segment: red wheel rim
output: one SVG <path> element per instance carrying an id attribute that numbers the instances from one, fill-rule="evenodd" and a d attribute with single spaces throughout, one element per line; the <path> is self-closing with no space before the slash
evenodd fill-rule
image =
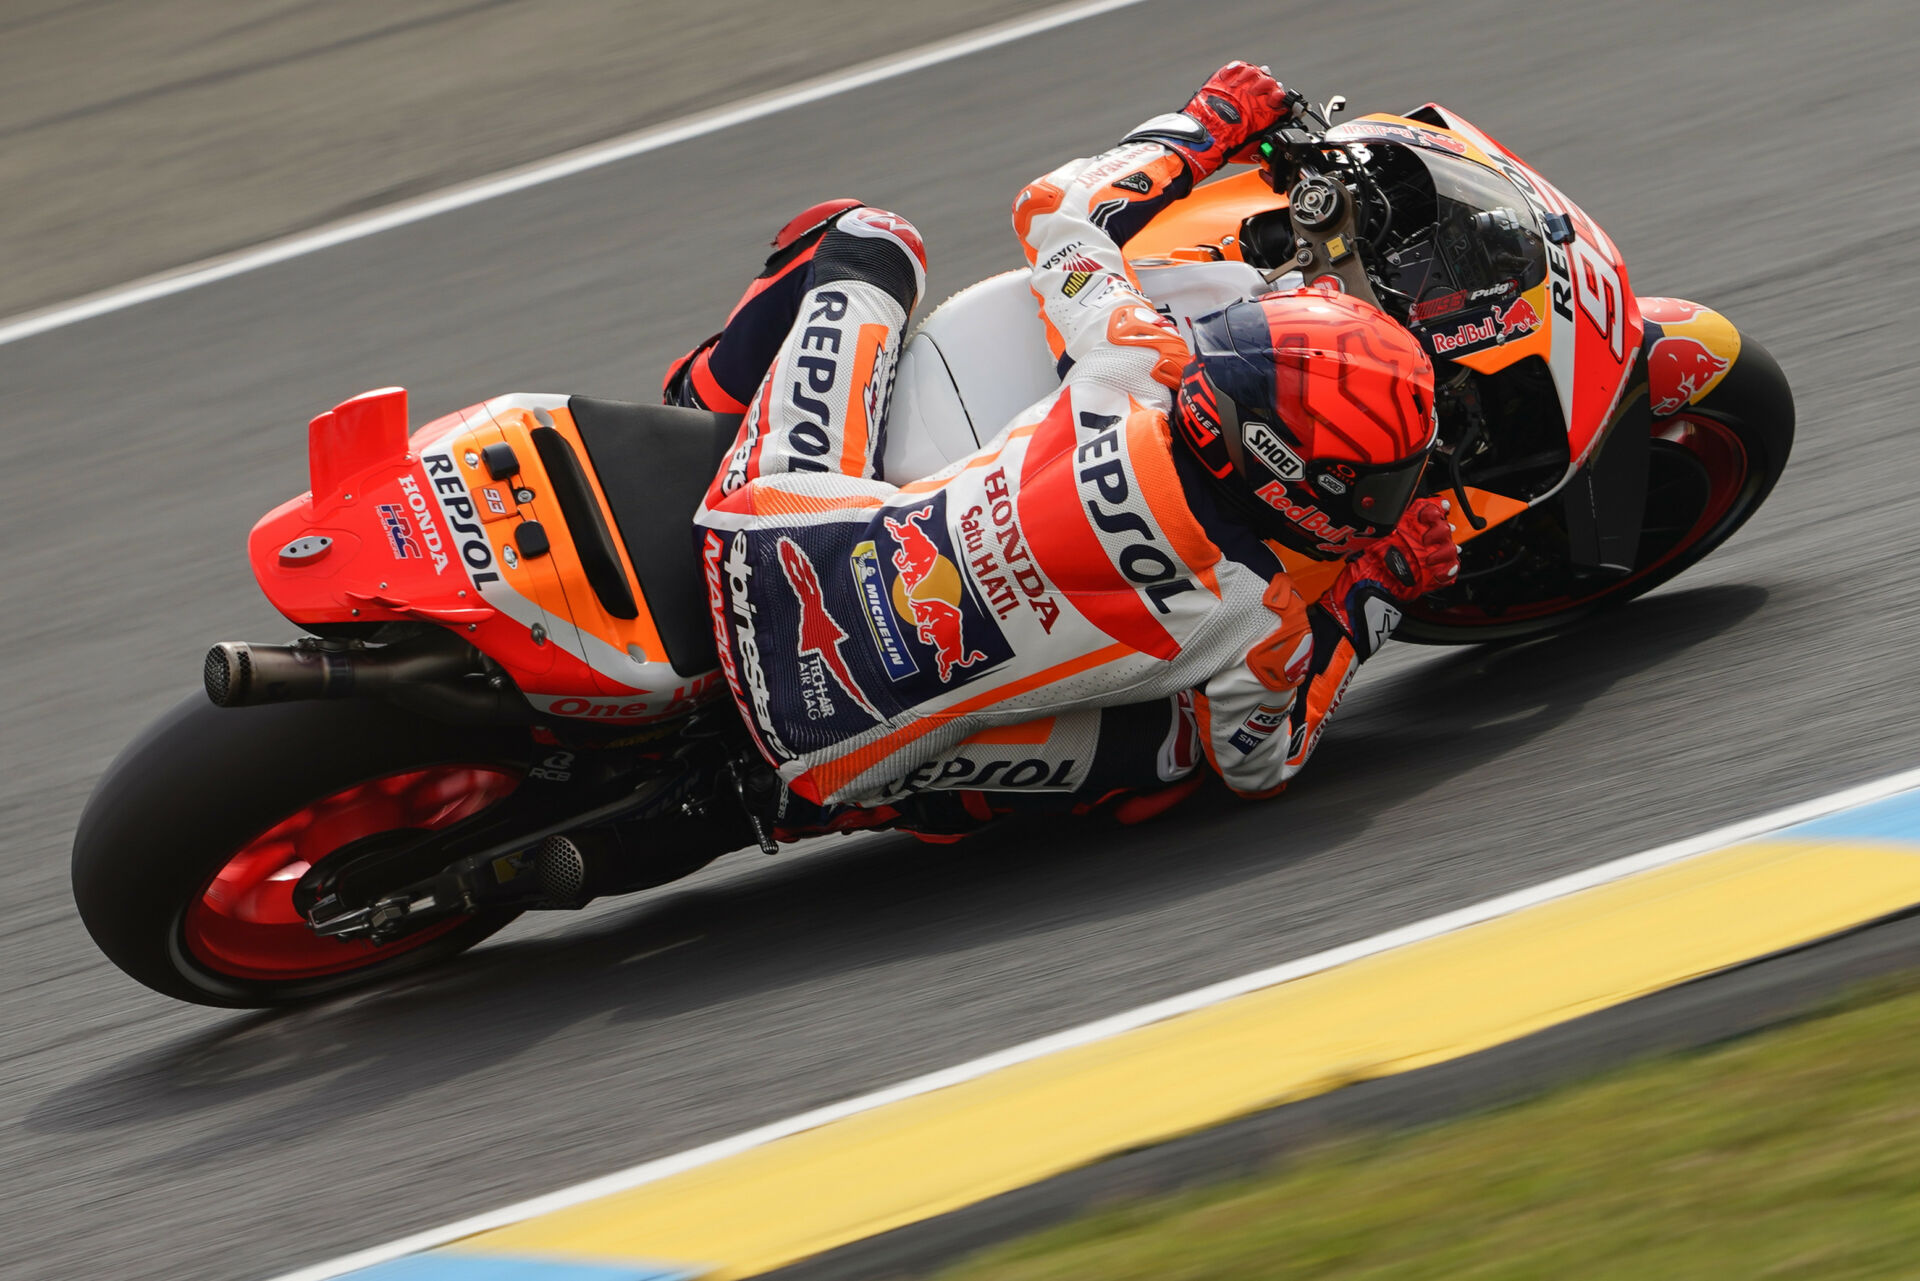
<path id="1" fill-rule="evenodd" d="M 1662 554 L 1635 571 L 1629 582 L 1656 570 L 1695 545 L 1720 525 L 1747 487 L 1751 468 L 1745 447 L 1734 430 L 1717 420 L 1683 415 L 1661 422 L 1653 437 L 1682 447 L 1704 470 L 1708 483 L 1708 494 L 1701 511 L 1689 528 Z"/>
<path id="2" fill-rule="evenodd" d="M 498 803 L 519 784 L 519 776 L 490 767 L 457 764 L 391 775 L 350 787 L 296 811 L 248 843 L 228 860 L 189 907 L 184 921 L 186 947 L 201 965 L 226 976 L 244 979 L 295 980 L 336 974 L 375 964 L 418 947 L 471 918 L 457 916 L 385 945 L 323 937 L 312 932 L 292 901 L 294 888 L 309 868 L 350 843 L 380 833 L 409 829 L 436 830 Z"/>
<path id="3" fill-rule="evenodd" d="M 1715 419 L 1685 415 L 1659 421 L 1652 434 L 1654 440 L 1680 448 L 1701 468 L 1707 487 L 1699 512 L 1670 544 L 1629 575 L 1584 598 L 1569 595 L 1508 607 L 1493 615 L 1473 605 L 1415 611 L 1421 618 L 1440 623 L 1513 623 L 1562 612 L 1573 606 L 1617 594 L 1665 567 L 1718 529 L 1747 490 L 1751 471 L 1746 449 L 1735 431 Z"/>

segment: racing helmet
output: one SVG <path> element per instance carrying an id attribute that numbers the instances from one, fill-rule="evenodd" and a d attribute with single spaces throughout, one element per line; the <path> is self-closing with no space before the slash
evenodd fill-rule
<path id="1" fill-rule="evenodd" d="M 1433 367 L 1414 336 L 1379 310 L 1345 295 L 1309 289 L 1238 301 L 1193 321 L 1193 353 L 1176 398 L 1175 418 L 1181 434 L 1234 510 L 1262 534 L 1315 559 L 1347 558 L 1390 533 L 1408 507 L 1437 437 Z"/>

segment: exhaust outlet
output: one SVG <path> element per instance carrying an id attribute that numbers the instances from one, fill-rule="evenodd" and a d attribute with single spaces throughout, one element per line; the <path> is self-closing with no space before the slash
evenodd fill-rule
<path id="1" fill-rule="evenodd" d="M 535 874 L 543 896 L 555 908 L 565 910 L 583 908 L 595 895 L 593 886 L 596 858 L 592 843 L 582 838 L 557 834 L 545 838 L 536 849 L 533 860 Z"/>
<path id="2" fill-rule="evenodd" d="M 300 700 L 341 699 L 403 686 L 455 680 L 475 670 L 475 651 L 456 639 L 449 644 L 363 649 L 326 649 L 316 645 L 260 645 L 243 642 L 219 642 L 207 652 L 202 676 L 208 697 L 216 706 L 227 708 Z"/>
<path id="3" fill-rule="evenodd" d="M 346 698 L 355 691 L 355 670 L 348 653 L 284 646 L 254 645 L 243 642 L 222 642 L 213 646 L 206 655 L 203 676 L 208 697 L 218 707 L 234 707 L 306 699 Z"/>

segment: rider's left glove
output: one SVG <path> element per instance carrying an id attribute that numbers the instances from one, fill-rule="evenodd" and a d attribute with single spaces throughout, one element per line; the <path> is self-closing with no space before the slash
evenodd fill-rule
<path id="1" fill-rule="evenodd" d="M 1202 181 L 1249 147 L 1257 136 L 1276 125 L 1287 112 L 1287 92 L 1266 68 L 1235 61 L 1221 68 L 1196 92 L 1182 111 L 1150 120 L 1128 135 L 1127 141 L 1150 138 L 1182 154 L 1192 169 L 1194 182 Z"/>
<path id="2" fill-rule="evenodd" d="M 1342 628 L 1362 660 L 1375 653 L 1401 618 L 1399 605 L 1450 584 L 1457 577 L 1460 561 L 1447 515 L 1451 505 L 1443 499 L 1421 498 L 1412 502 L 1393 532 L 1347 565 L 1319 602 Z"/>

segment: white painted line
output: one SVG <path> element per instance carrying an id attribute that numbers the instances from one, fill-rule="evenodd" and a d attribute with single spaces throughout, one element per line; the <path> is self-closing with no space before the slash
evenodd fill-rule
<path id="1" fill-rule="evenodd" d="M 724 130 L 1144 2 L 1140 0 L 1081 0 L 867 63 L 711 112 L 700 113 L 311 231 L 191 265 L 28 314 L 0 320 L 0 346 L 236 276 Z"/>
<path id="2" fill-rule="evenodd" d="M 1839 811 L 1920 787 L 1920 769 L 1913 769 L 1516 891 L 1368 938 L 1185 993 L 1038 1039 L 990 1055 L 496 1210 L 277 1277 L 273 1281 L 319 1281 L 676 1175 L 839 1120 L 962 1083 L 1014 1065 L 1095 1042 L 1273 986 L 1456 931 L 1637 874 L 1676 863 Z"/>

